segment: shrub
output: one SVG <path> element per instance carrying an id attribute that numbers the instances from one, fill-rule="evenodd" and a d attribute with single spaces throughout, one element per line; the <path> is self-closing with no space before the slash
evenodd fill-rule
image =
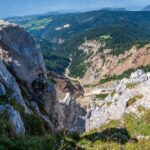
<path id="1" fill-rule="evenodd" d="M 111 97 L 112 97 L 116 94 L 115 90 L 111 93 Z"/>
<path id="2" fill-rule="evenodd" d="M 109 94 L 107 93 L 105 94 L 99 94 L 95 96 L 95 98 L 102 99 L 102 100 L 106 98 Z"/>
<path id="3" fill-rule="evenodd" d="M 8 150 L 82 150 L 81 148 L 77 146 L 75 142 L 74 143 L 70 137 L 70 139 L 62 134 L 48 134 L 50 135 L 42 136 L 28 136 L 16 138 L 12 138 L 4 137 L 0 136 L 0 149 L 6 150 L 10 149 Z"/>
<path id="4" fill-rule="evenodd" d="M 0 114 L 0 135 L 6 135 L 10 136 L 10 130 L 11 126 L 9 121 L 8 118 L 7 114 L 4 110 L 4 112 Z"/>
<path id="5" fill-rule="evenodd" d="M 145 107 L 141 106 L 139 106 L 137 110 L 139 111 L 137 112 L 141 112 L 145 111 Z"/>
<path id="6" fill-rule="evenodd" d="M 131 97 L 127 103 L 127 107 L 128 107 L 136 102 L 138 100 L 134 97 L 132 97 L 132 99 Z"/>
<path id="7" fill-rule="evenodd" d="M 32 114 L 28 115 L 30 114 L 24 114 L 22 117 L 23 121 L 25 125 L 25 127 L 27 131 L 28 134 L 31 135 L 41 135 L 45 134 L 45 126 L 44 121 L 39 118 L 39 117 L 34 114 L 30 115 Z"/>

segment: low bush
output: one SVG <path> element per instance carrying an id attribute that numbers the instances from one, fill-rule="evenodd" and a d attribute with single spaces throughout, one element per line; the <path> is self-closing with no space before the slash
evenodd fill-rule
<path id="1" fill-rule="evenodd" d="M 126 86 L 126 88 L 131 89 L 133 89 L 139 84 L 135 83 L 128 83 Z"/>
<path id="2" fill-rule="evenodd" d="M 95 98 L 102 99 L 102 100 L 106 98 L 109 94 L 107 93 L 103 94 L 99 94 L 95 96 Z"/>

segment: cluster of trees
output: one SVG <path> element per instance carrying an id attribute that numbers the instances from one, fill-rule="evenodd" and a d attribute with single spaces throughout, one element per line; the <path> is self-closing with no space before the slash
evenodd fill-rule
<path id="1" fill-rule="evenodd" d="M 50 71 L 60 74 L 64 74 L 65 71 L 66 70 L 64 69 L 68 67 L 70 62 L 69 58 L 59 55 L 54 54 L 54 53 L 49 50 L 47 50 L 43 51 L 43 53 L 44 59 L 46 63 L 46 67 L 48 71 Z"/>
<path id="2" fill-rule="evenodd" d="M 120 80 L 124 78 L 129 78 L 131 74 L 132 73 L 138 69 L 141 69 L 146 72 L 150 72 L 150 65 L 146 65 L 148 66 L 141 66 L 135 69 L 129 69 L 124 72 L 120 75 L 115 75 L 115 74 L 111 76 L 107 76 L 103 79 L 101 79 L 99 83 L 102 84 L 106 83 L 107 82 L 116 80 Z"/>

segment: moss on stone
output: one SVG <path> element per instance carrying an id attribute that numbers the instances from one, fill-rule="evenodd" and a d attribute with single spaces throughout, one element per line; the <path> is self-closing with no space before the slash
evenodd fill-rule
<path id="1" fill-rule="evenodd" d="M 135 87 L 139 84 L 137 83 L 128 83 L 126 86 L 126 88 L 131 89 L 137 88 Z"/>

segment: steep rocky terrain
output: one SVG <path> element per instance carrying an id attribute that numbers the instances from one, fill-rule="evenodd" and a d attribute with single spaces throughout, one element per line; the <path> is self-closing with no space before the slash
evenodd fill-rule
<path id="1" fill-rule="evenodd" d="M 85 111 L 73 100 L 83 94 L 83 89 L 78 85 L 74 85 L 68 80 L 64 78 L 55 75 L 50 79 L 47 78 L 46 70 L 41 52 L 38 48 L 36 43 L 32 37 L 25 30 L 14 24 L 11 24 L 7 22 L 0 21 L 0 54 L 1 58 L 0 63 L 0 86 L 1 96 L 0 103 L 1 101 L 0 110 L 1 114 L 7 112 L 9 120 L 13 129 L 14 135 L 19 136 L 29 132 L 31 129 L 25 127 L 29 125 L 25 119 L 29 118 L 33 119 L 37 118 L 37 120 L 41 121 L 46 124 L 48 130 L 55 131 L 65 129 L 72 131 L 84 132 L 84 120 L 82 124 L 82 118 L 85 114 Z"/>
<path id="2" fill-rule="evenodd" d="M 150 11 L 150 5 L 147 6 L 142 9 L 142 11 Z"/>
<path id="3" fill-rule="evenodd" d="M 149 109 L 150 103 L 149 99 L 150 97 L 149 93 L 150 85 L 150 80 L 149 73 L 145 74 L 142 70 L 137 70 L 136 72 L 132 73 L 130 79 L 122 79 L 116 87 L 111 91 L 106 91 L 111 94 L 108 94 L 105 99 L 101 98 L 98 100 L 102 102 L 101 107 L 97 106 L 93 102 L 88 111 L 89 111 L 87 115 L 88 117 L 86 124 L 88 127 L 86 128 L 87 130 L 96 128 L 101 125 L 110 121 L 111 120 L 117 120 L 121 119 L 124 115 L 126 113 L 134 113 L 138 115 L 141 115 L 145 109 Z M 144 108 L 141 111 L 140 108 Z"/>

